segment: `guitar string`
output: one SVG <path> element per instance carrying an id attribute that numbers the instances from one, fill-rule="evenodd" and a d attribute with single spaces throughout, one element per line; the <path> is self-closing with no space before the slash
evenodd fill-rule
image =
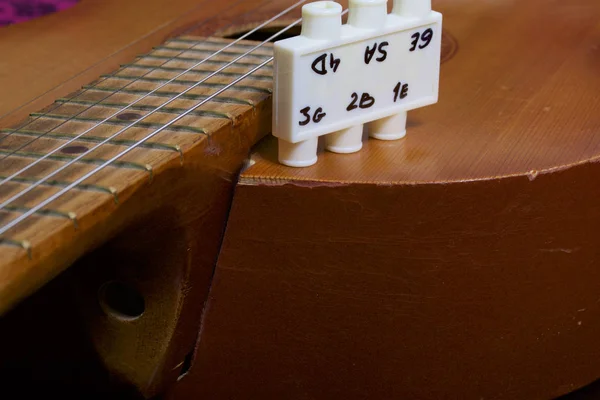
<path id="1" fill-rule="evenodd" d="M 269 59 L 233 81 L 172 120 L 119 153 L 96 168 L 82 176 L 58 192 L 31 208 L 26 212 L 2 226 L 0 229 L 0 236 L 4 233 L 75 187 L 82 182 L 108 166 L 113 162 L 134 149 L 195 110 L 248 76 L 261 68 L 271 62 L 273 58 L 271 56 Z M 0 210 L 16 199 L 29 192 L 50 178 L 66 168 L 91 151 L 109 141 L 123 131 L 136 124 L 142 119 L 136 121 L 92 148 L 46 176 L 15 195 L 0 205 Z M 226 65 L 221 70 L 232 64 L 283 33 L 299 23 L 302 19 L 300 18 L 287 26 Z M 153 111 L 156 111 L 180 97 L 197 86 L 202 82 L 198 82 L 183 92 L 177 95 Z M 344 15 L 349 10 L 346 10 L 341 14 Z M 215 74 L 221 71 L 215 71 Z"/>
<path id="2" fill-rule="evenodd" d="M 33 162 L 22 169 L 5 178 L 0 181 L 0 186 L 14 178 L 20 174 L 83 136 L 98 126 L 133 106 L 190 71 L 239 42 L 298 6 L 308 0 L 301 0 L 277 15 L 251 30 L 235 40 L 176 76 L 160 85 L 144 96 L 131 103 L 125 107 L 114 112 L 90 128 L 54 149 L 44 157 Z M 147 75 L 154 71 L 149 69 L 149 71 L 133 80 L 123 87 L 101 99 L 74 115 L 70 117 L 48 131 L 15 149 L 1 157 L 0 161 L 15 154 L 24 148 L 49 134 L 83 113 L 91 109 L 113 95 L 119 93 L 140 80 Z M 17 133 L 37 120 L 47 115 L 60 106 L 58 106 L 11 132 L 5 137 L 0 139 L 1 141 L 9 136 Z M 174 60 L 189 49 L 184 49 L 176 55 L 162 63 L 156 68 L 159 68 L 169 62 Z M 92 89 L 105 80 L 102 80 L 93 85 L 94 87 L 86 89 L 75 98 L 81 96 L 88 90 Z M 111 77 L 115 76 L 120 71 L 116 71 Z M 268 4 L 268 2 L 262 4 Z"/>
<path id="3" fill-rule="evenodd" d="M 0 142 L 1 142 L 20 132 L 28 126 L 59 108 L 62 104 L 57 104 L 49 110 L 35 117 L 22 126 L 19 127 L 8 132 L 4 132 L 5 136 L 0 137 Z M 99 84 L 110 78 L 114 77 L 124 68 L 118 68 L 117 70 L 111 73 L 104 79 L 100 79 L 95 83 L 89 87 L 88 87 L 69 100 L 74 100 L 92 90 Z M 4 156 L 0 160 L 1 161 L 38 139 L 40 137 L 37 137 L 19 148 Z M 111 93 L 94 104 L 90 105 L 88 109 L 95 106 L 112 95 L 118 93 L 126 87 L 123 87 L 113 93 Z M 162 63 L 160 67 L 173 60 L 187 50 L 184 50 L 171 58 Z M 60 127 L 70 120 L 66 120 L 49 131 L 44 133 L 41 137 Z M 152 72 L 152 69 L 140 77 L 141 78 Z M 212 18 L 204 22 L 200 26 L 210 21 Z M 78 117 L 79 113 L 70 118 Z M 239 0 L 236 5 L 244 0 Z M 85 112 L 87 109 L 85 109 L 81 112 Z M 136 82 L 134 81 L 130 83 Z"/>

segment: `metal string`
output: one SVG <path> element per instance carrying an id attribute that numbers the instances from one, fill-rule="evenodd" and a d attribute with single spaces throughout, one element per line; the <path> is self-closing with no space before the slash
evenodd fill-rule
<path id="1" fill-rule="evenodd" d="M 116 160 L 176 122 L 226 90 L 272 61 L 272 57 L 267 60 L 200 102 L 196 105 L 153 132 L 91 171 L 85 174 L 81 177 L 61 190 L 35 206 L 15 219 L 0 228 L 0 235 L 16 225 L 70 190 L 86 179 L 90 177 Z M 0 209 L 32 190 L 50 178 L 74 163 L 90 152 L 102 145 L 105 144 L 124 131 L 158 110 L 185 94 L 203 82 L 234 63 L 283 33 L 299 23 L 302 19 L 298 19 L 286 27 L 219 69 L 163 104 L 145 116 L 135 121 L 111 136 L 107 138 L 89 150 L 75 158 L 69 162 L 15 195 L 0 205 Z M 346 9 L 342 14 L 347 13 Z"/>
<path id="2" fill-rule="evenodd" d="M 164 87 L 208 60 L 224 51 L 228 48 L 233 46 L 237 43 L 280 17 L 308 0 L 301 0 L 280 13 L 238 38 L 194 65 L 188 69 L 180 73 L 171 79 L 160 85 L 151 91 L 125 107 L 116 111 L 93 126 L 87 129 L 40 158 L 29 164 L 20 170 L 5 178 L 0 181 L 0 186 L 4 184 L 45 159 L 54 154 L 91 131 L 100 125 L 145 99 L 147 97 Z M 108 95 L 89 107 L 81 111 L 58 125 L 47 132 L 26 143 L 9 153 L 0 158 L 0 161 L 14 154 L 28 145 L 50 133 L 79 115 L 113 95 L 120 92 L 135 83 L 148 74 L 154 71 L 150 70 L 143 75 L 128 83 L 128 84 L 114 92 L 109 93 Z M 19 131 L 43 116 L 40 116 L 35 119 L 24 126 L 14 131 L 10 132 L 7 137 Z M 184 49 L 175 56 L 162 63 L 159 67 L 173 60 L 178 56 L 189 49 Z M 98 84 L 102 82 L 102 80 L 94 85 L 94 87 Z M 83 95 L 85 91 L 77 96 Z M 89 87 L 87 90 L 93 89 Z"/>

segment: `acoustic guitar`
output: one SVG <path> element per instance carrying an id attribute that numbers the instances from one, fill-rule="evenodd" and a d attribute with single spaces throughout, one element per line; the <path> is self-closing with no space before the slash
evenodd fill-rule
<path id="1" fill-rule="evenodd" d="M 433 9 L 444 15 L 439 103 L 409 113 L 407 137 L 397 141 L 365 140 L 362 151 L 346 155 L 321 152 L 316 166 L 289 168 L 277 163 L 277 144 L 271 135 L 272 42 L 300 33 L 302 1 L 285 0 L 83 0 L 72 8 L 24 23 L 0 28 L 0 382 L 11 398 L 57 395 L 80 398 L 257 399 L 549 399 L 575 392 L 570 398 L 597 398 L 597 390 L 576 391 L 600 378 L 600 163 L 600 3 L 595 0 L 433 0 Z"/>

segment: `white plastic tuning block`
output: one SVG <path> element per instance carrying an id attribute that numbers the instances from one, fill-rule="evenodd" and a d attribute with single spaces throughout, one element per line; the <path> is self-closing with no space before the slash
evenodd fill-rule
<path id="1" fill-rule="evenodd" d="M 394 0 L 392 12 L 387 14 L 387 0 L 350 0 L 348 22 L 342 26 L 342 6 L 336 2 L 322 1 L 307 4 L 301 9 L 303 18 L 301 35 L 276 42 L 274 48 L 274 88 L 273 135 L 279 139 L 279 163 L 294 167 L 305 167 L 316 163 L 318 136 L 326 135 L 326 150 L 338 153 L 351 153 L 361 150 L 363 125 L 368 124 L 369 136 L 383 140 L 399 139 L 405 136 L 407 111 L 437 102 L 439 79 L 442 27 L 442 14 L 431 10 L 431 0 Z"/>

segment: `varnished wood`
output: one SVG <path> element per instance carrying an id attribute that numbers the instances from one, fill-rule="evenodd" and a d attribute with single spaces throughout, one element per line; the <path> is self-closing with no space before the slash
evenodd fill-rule
<path id="1" fill-rule="evenodd" d="M 531 0 L 524 2 L 499 1 L 491 3 L 456 0 L 435 2 L 436 6 L 444 15 L 444 27 L 447 33 L 446 44 L 458 48 L 453 56 L 442 63 L 440 83 L 440 98 L 437 104 L 410 112 L 406 138 L 396 142 L 370 140 L 367 149 L 351 155 L 338 155 L 323 151 L 316 166 L 297 169 L 280 166 L 276 161 L 276 149 L 272 143 L 257 148 L 256 164 L 244 174 L 243 181 L 267 181 L 310 180 L 333 182 L 368 182 L 401 184 L 458 182 L 469 180 L 483 180 L 518 175 L 532 177 L 587 162 L 594 162 L 600 155 L 600 3 L 584 0 L 550 3 L 545 0 Z"/>
<path id="2" fill-rule="evenodd" d="M 230 168 L 238 168 L 246 148 L 254 142 L 256 137 L 268 133 L 269 114 L 256 112 L 270 106 L 262 104 L 270 95 L 270 80 L 249 79 L 245 83 L 222 94 L 202 108 L 205 114 L 186 117 L 88 180 L 77 189 L 58 199 L 44 209 L 45 214 L 37 214 L 3 235 L 0 283 L 0 310 L 4 310 L 54 275 L 100 240 L 114 233 L 148 211 L 142 204 L 149 199 L 137 197 L 134 193 L 159 178 L 162 173 L 177 168 L 191 167 L 232 162 L 227 154 L 221 155 L 221 159 L 212 161 L 218 143 L 237 153 L 238 162 Z M 38 115 L 34 115 L 17 126 L 6 130 L 0 143 L 0 169 L 4 176 L 9 176 L 62 144 L 116 112 L 114 107 L 106 107 L 102 103 L 129 104 L 160 85 L 162 80 L 133 81 L 136 73 L 135 65 L 149 65 L 156 68 L 166 61 L 155 57 L 179 54 L 181 46 L 216 51 L 226 43 L 215 38 L 201 44 L 202 40 L 184 39 L 171 41 L 165 48 L 157 49 L 117 72 L 118 79 L 109 77 L 95 83 Z M 133 144 L 196 103 L 225 85 L 269 56 L 269 49 L 265 48 L 252 57 L 245 57 L 229 71 L 231 75 L 218 77 L 189 92 L 186 97 L 172 103 L 170 112 L 155 113 L 134 129 L 128 130 L 108 144 L 102 146 L 71 167 L 53 177 L 52 181 L 70 182 Z M 76 157 L 61 151 L 20 175 L 21 182 L 8 182 L 1 188 L 3 201 Z M 40 186 L 27 195 L 13 202 L 2 215 L 2 220 L 8 222 L 61 188 L 61 184 Z M 116 116 L 71 145 L 87 149 L 131 123 Z M 190 86 L 173 82 L 138 104 L 156 106 Z M 212 63 L 202 64 L 202 71 L 214 71 L 246 50 L 241 43 L 227 54 L 216 56 Z M 206 57 L 206 53 L 188 51 L 167 64 L 172 68 L 187 68 Z M 125 216 L 116 213 L 129 202 L 134 201 L 137 207 Z M 246 140 L 229 143 L 233 136 L 244 136 Z M 145 207 L 151 208 L 161 203 L 154 200 Z M 265 68 L 261 76 L 268 76 L 269 69 Z M 149 111 L 137 111 L 138 118 Z M 24 133 L 14 130 L 22 126 Z M 93 104 L 78 104 L 82 101 Z M 115 218 L 113 223 L 106 219 Z"/>
<path id="3" fill-rule="evenodd" d="M 102 361 L 111 373 L 149 397 L 160 394 L 165 385 L 173 383 L 181 372 L 182 365 L 193 350 L 204 302 L 218 249 L 235 177 L 251 145 L 269 130 L 271 69 L 267 67 L 251 78 L 212 100 L 194 114 L 181 120 L 47 207 L 44 211 L 4 235 L 0 268 L 0 303 L 4 311 L 87 252 L 118 233 L 119 237 L 97 254 L 80 261 L 85 267 L 77 282 L 75 302 L 82 307 L 81 314 L 90 331 L 89 335 Z M 0 161 L 0 168 L 6 177 L 116 112 L 115 108 L 130 104 L 174 75 L 172 70 L 159 67 L 166 61 L 160 57 L 176 57 L 167 63 L 170 69 L 186 69 L 231 41 L 213 38 L 178 37 L 119 70 L 114 77 L 104 77 L 0 135 L 0 150 L 7 157 Z M 251 56 L 243 58 L 231 68 L 190 92 L 167 109 L 148 118 L 138 128 L 129 130 L 60 174 L 49 184 L 41 186 L 12 204 L 2 215 L 7 222 L 75 179 L 134 143 L 271 56 L 271 47 L 267 45 Z M 141 116 L 191 85 L 190 79 L 200 79 L 246 51 L 252 44 L 242 41 L 200 67 L 198 72 L 187 74 L 140 102 L 133 116 L 119 114 L 65 148 L 89 148 Z M 126 321 L 99 308 L 99 290 L 103 284 L 114 280 L 124 280 L 141 292 L 146 304 L 144 317 L 137 321 Z M 76 157 L 68 153 L 60 152 L 20 176 L 20 182 L 4 184 L 2 201 Z M 168 235 L 171 240 L 155 235 L 154 230 Z M 27 249 L 15 245 L 27 241 Z M 136 66 L 149 66 L 151 73 Z M 145 79 L 138 80 L 141 69 Z"/>
<path id="4" fill-rule="evenodd" d="M 48 292 L 61 298 L 47 298 L 49 304 L 69 302 L 80 305 L 80 320 L 89 330 L 87 335 L 107 373 L 147 397 L 158 395 L 178 378 L 193 350 L 200 323 L 200 316 L 208 289 L 236 175 L 251 145 L 270 130 L 270 70 L 268 66 L 134 151 L 8 233 L 0 246 L 0 312 L 4 312 L 94 248 L 114 237 L 99 253 L 78 261 L 77 273 L 67 275 L 75 294 Z M 268 2 L 228 2 L 210 5 L 185 2 L 99 2 L 87 1 L 68 11 L 29 23 L 3 29 L 0 47 L 11 63 L 3 63 L 0 85 L 20 95 L 2 96 L 1 142 L 3 178 L 23 167 L 175 75 L 230 42 L 178 36 L 183 32 L 207 33 L 236 32 L 256 24 L 282 10 L 279 4 Z M 123 149 L 258 64 L 271 54 L 267 45 L 163 110 L 108 144 L 6 209 L 1 218 L 7 221 L 73 181 L 84 172 Z M 137 117 L 123 117 L 109 120 L 57 154 L 2 187 L 1 198 L 5 199 L 77 155 L 69 150 L 90 148 Z M 99 308 L 99 288 L 110 279 L 125 279 L 144 297 L 147 307 L 139 321 L 127 321 Z M 143 115 L 253 45 L 240 43 L 128 110 L 130 114 Z M 164 68 L 156 68 L 186 47 L 194 47 Z M 100 73 L 109 74 L 120 64 L 125 64 L 116 76 L 93 81 Z M 146 76 L 124 90 L 111 94 L 142 75 Z M 60 347 L 77 355 L 77 348 L 64 343 Z M 150 50 L 150 46 L 158 46 L 148 57 L 133 58 Z M 16 123 L 30 111 L 37 111 L 25 121 Z M 168 231 L 172 240 L 167 242 L 160 234 Z M 97 264 L 102 259 L 117 269 Z M 62 369 L 57 367 L 52 373 L 61 376 Z M 30 328 L 26 325 L 3 332 Z M 180 38 L 164 44 L 164 38 Z M 18 316 L 4 321 L 22 321 Z M 24 341 L 13 346 L 28 346 Z M 14 134 L 16 126 L 24 128 Z"/>
<path id="5" fill-rule="evenodd" d="M 600 346 L 596 338 L 600 329 L 598 236 L 600 165 L 590 163 L 530 180 L 525 176 L 450 184 L 418 184 L 408 185 L 290 180 L 286 182 L 247 181 L 238 184 L 203 323 L 196 360 L 189 374 L 174 387 L 174 399 L 204 398 L 213 399 L 249 398 L 378 399 L 554 399 L 600 378 Z"/>
<path id="6" fill-rule="evenodd" d="M 265 3 L 236 1 L 218 2 L 190 0 L 129 0 L 124 2 L 119 0 L 84 0 L 68 10 L 25 23 L 0 28 L 0 53 L 2 57 L 0 64 L 0 82 L 2 89 L 0 100 L 0 126 L 6 127 L 17 122 L 27 115 L 52 103 L 55 99 L 77 90 L 83 85 L 95 80 L 98 76 L 116 69 L 120 64 L 129 63 L 135 56 L 145 53 L 168 38 L 190 29 L 209 34 L 220 28 L 228 26 L 236 16 L 243 22 L 241 16 Z"/>
<path id="7" fill-rule="evenodd" d="M 149 398 L 170 388 L 172 396 L 187 398 L 201 394 L 210 399 L 251 394 L 292 396 L 349 395 L 380 393 L 381 373 L 370 380 L 367 372 L 388 366 L 386 384 L 397 385 L 397 346 L 392 348 L 369 370 L 368 341 L 328 341 L 330 331 L 343 329 L 348 335 L 367 326 L 380 327 L 372 342 L 399 346 L 398 339 L 382 327 L 398 328 L 372 310 L 383 303 L 388 316 L 403 312 L 405 303 L 373 302 L 370 293 L 382 293 L 397 280 L 379 280 L 378 273 L 397 279 L 394 261 L 420 272 L 421 264 L 394 251 L 369 271 L 363 271 L 365 249 L 372 252 L 374 236 L 389 244 L 398 239 L 391 213 L 398 212 L 409 231 L 423 222 L 411 209 L 426 213 L 442 208 L 442 215 L 456 216 L 460 207 L 480 210 L 479 214 L 451 219 L 464 230 L 447 228 L 444 238 L 471 237 L 475 220 L 505 195 L 517 209 L 498 209 L 505 219 L 489 220 L 491 235 L 513 231 L 503 226 L 521 225 L 519 210 L 535 209 L 551 226 L 541 232 L 536 218 L 527 219 L 531 240 L 567 240 L 559 216 L 572 206 L 580 212 L 570 217 L 595 221 L 594 198 L 582 196 L 596 179 L 591 162 L 597 154 L 599 7 L 594 1 L 550 2 L 541 0 L 482 2 L 463 0 L 437 0 L 433 6 L 445 14 L 446 38 L 440 104 L 411 113 L 407 139 L 392 144 L 369 141 L 361 153 L 347 156 L 324 154 L 317 166 L 302 170 L 285 169 L 275 164 L 273 141 L 264 141 L 253 156 L 256 163 L 243 174 L 201 334 L 190 372 L 178 380 L 183 364 L 194 347 L 233 184 L 248 148 L 269 130 L 269 93 L 242 90 L 234 98 L 257 101 L 254 111 L 222 102 L 204 111 L 238 115 L 225 125 L 215 124 L 209 140 L 189 139 L 209 116 L 199 113 L 153 146 L 141 147 L 86 187 L 73 192 L 52 214 L 31 218 L 31 260 L 22 248 L 2 246 L 2 311 L 79 259 L 74 300 L 80 307 L 92 341 L 105 368 Z M 182 31 L 208 34 L 246 30 L 290 4 L 283 1 L 214 2 L 197 4 L 189 1 L 87 1 L 67 12 L 1 30 L 0 51 L 10 63 L 1 64 L 0 85 L 15 95 L 2 97 L 0 127 L 7 128 L 45 105 L 52 115 L 40 121 L 47 127 L 87 106 L 147 68 L 125 67 L 120 78 L 102 81 L 107 91 L 90 91 L 80 104 L 50 103 L 80 88 Z M 551 347 L 535 347 L 534 357 L 521 363 L 522 393 L 512 380 L 508 395 L 567 392 L 597 377 L 595 361 L 585 357 L 598 331 L 592 327 Z M 543 259 L 557 268 L 540 283 L 573 282 L 574 300 L 586 301 L 594 294 L 595 266 L 587 263 L 578 281 L 568 273 L 594 257 L 589 251 L 595 232 L 587 224 L 575 233 L 585 246 L 567 263 L 561 262 L 566 245 L 548 247 Z M 147 313 L 135 322 L 118 320 L 98 307 L 97 286 L 109 279 L 125 279 L 135 284 L 149 300 Z M 554 360 L 562 354 L 576 366 L 563 375 L 551 368 L 534 386 L 525 374 L 540 360 Z M 419 339 L 431 338 L 428 343 L 405 341 L 418 349 L 442 338 L 430 336 L 446 303 L 429 303 L 430 325 Z M 85 118 L 97 120 L 136 96 L 134 92 L 113 97 L 115 102 L 85 113 Z M 22 164 L 78 130 L 73 127 L 40 143 L 37 151 L 19 155 Z M 437 383 L 460 393 L 474 394 L 477 388 L 459 380 L 470 368 Z M 356 240 L 358 227 L 342 223 L 370 215 L 373 232 L 366 240 Z M 423 372 L 401 388 L 427 395 L 432 387 Z M 542 326 L 505 309 L 498 323 L 517 320 L 529 333 Z M 506 384 L 492 367 L 481 384 L 487 394 Z M 447 356 L 427 353 L 416 367 L 453 364 Z M 551 298 L 543 309 L 549 319 L 573 305 Z M 511 236 L 504 243 L 507 254 L 534 256 L 518 246 L 522 238 Z M 135 87 L 146 90 L 175 71 L 157 71 Z M 490 297 L 522 282 L 504 275 L 498 289 L 479 294 Z M 45 187 L 10 213 L 17 213 L 57 187 Z M 326 247 L 313 241 L 316 227 L 330 226 Z M 430 242 L 425 231 L 423 240 L 414 240 L 425 264 Z M 468 293 L 478 282 L 458 279 L 459 294 Z M 123 142 L 104 147 L 97 157 L 104 157 L 128 144 Z M 342 357 L 358 349 L 359 366 L 349 366 Z M 360 262 L 351 280 L 340 263 Z M 511 341 L 526 357 L 533 342 Z M 133 141 L 153 127 L 145 126 L 123 138 Z M 489 366 L 512 365 L 502 352 Z M 122 120 L 103 126 L 100 137 L 114 131 Z M 131 112 L 143 113 L 156 104 L 154 98 Z M 257 79 L 241 84 L 269 88 L 268 81 Z M 516 286 L 519 300 L 529 300 L 527 288 Z M 287 232 L 284 217 L 295 210 L 296 217 Z M 406 287 L 390 288 L 392 294 L 414 289 L 409 278 Z M 457 259 L 455 280 L 469 260 Z M 441 248 L 451 261 L 456 253 L 450 245 Z M 577 181 L 576 196 L 562 190 Z M 274 258 L 273 247 L 283 249 L 284 259 Z M 472 345 L 468 355 L 491 349 Z M 99 138 L 89 137 L 76 146 L 88 146 Z M 355 326 L 348 309 L 360 310 Z M 305 274 L 325 259 L 324 269 Z M 190 105 L 189 99 L 173 104 L 180 109 Z M 316 313 L 318 323 L 303 337 Z M 310 297 L 322 289 L 322 303 Z M 426 226 L 439 224 L 434 212 Z M 35 137 L 40 131 L 33 129 L 21 136 Z M 11 236 L 12 243 L 22 243 L 24 236 Z M 215 89 L 206 86 L 195 93 L 201 95 Z M 153 181 L 149 183 L 147 164 L 152 165 Z M 153 237 L 160 229 L 170 240 Z M 45 230 L 47 219 L 53 218 L 53 228 Z M 289 259 L 303 268 L 287 268 Z M 488 260 L 517 265 L 497 257 Z M 80 127 L 90 120 L 69 123 Z M 532 306 L 527 318 L 540 309 Z M 165 121 L 160 113 L 152 122 Z M 348 286 L 356 296 L 346 296 Z M 393 208 L 402 203 L 407 211 Z M 318 212 L 327 211 L 325 222 Z M 91 166 L 81 164 L 78 173 Z"/>
<path id="8" fill-rule="evenodd" d="M 6 35 L 0 36 L 0 52 L 11 62 L 1 64 L 0 87 L 19 95 L 3 96 L 0 115 L 0 128 L 11 129 L 27 113 L 38 111 L 41 105 L 48 105 L 43 111 L 52 117 L 37 120 L 39 115 L 34 113 L 29 120 L 36 119 L 24 132 L 1 150 L 0 157 L 4 157 L 17 148 L 39 134 L 39 124 L 50 127 L 61 123 L 60 113 L 74 115 L 127 82 L 128 78 L 148 72 L 148 68 L 160 65 L 174 51 L 158 47 L 151 53 L 159 57 L 135 61 L 133 57 L 183 32 L 226 34 L 254 26 L 289 6 L 287 2 L 258 1 L 254 2 L 239 1 L 193 5 L 187 0 L 166 3 L 162 0 L 146 2 L 131 1 L 125 6 L 116 1 L 98 2 L 89 0 L 61 13 L 25 24 L 2 28 Z M 2 244 L 2 263 L 13 267 L 2 267 L 2 288 L 0 295 L 0 312 L 54 276 L 91 248 L 97 246 L 128 225 L 127 218 L 119 220 L 120 228 L 103 223 L 104 233 L 95 232 L 85 241 L 80 234 L 88 228 L 85 223 L 77 227 L 77 245 L 72 234 L 56 235 L 56 228 L 40 230 L 37 224 L 40 218 L 37 214 L 16 229 L 30 229 L 34 234 L 33 239 L 25 235 L 5 235 Z M 71 220 L 71 230 L 82 216 L 92 210 L 99 193 L 113 198 L 102 206 L 103 212 L 110 213 L 114 202 L 131 193 L 150 173 L 147 167 L 156 156 L 165 157 L 174 165 L 188 150 L 183 142 L 155 148 L 149 153 L 147 144 L 133 151 L 117 164 L 125 166 L 115 175 L 112 166 L 96 176 L 83 193 L 76 191 L 56 201 L 67 208 L 50 206 L 52 216 Z M 42 155 L 36 147 L 52 148 L 79 129 L 115 112 L 108 108 L 87 112 L 77 117 L 92 119 L 86 125 L 84 120 L 70 122 L 31 146 L 18 157 L 3 160 L 2 177 L 18 170 Z M 88 102 L 81 105 L 63 105 L 65 97 L 73 97 L 71 92 L 88 84 L 100 74 L 112 72 L 120 64 L 126 64 L 121 73 L 122 79 L 107 79 L 98 85 L 104 90 L 85 90 L 85 95 L 74 100 Z M 249 70 L 248 66 L 229 68 L 227 78 L 211 78 L 212 88 L 207 84 L 172 104 L 172 108 L 190 107 L 197 95 L 215 92 L 214 84 L 232 81 L 236 73 Z M 61 163 L 57 158 L 49 162 L 45 161 L 20 177 L 20 182 L 8 189 L 4 185 L 1 195 L 6 199 L 31 182 L 34 176 L 41 176 L 41 171 Z M 190 66 L 192 62 L 183 56 L 180 66 L 147 75 L 154 78 L 132 85 L 133 90 L 149 90 L 158 85 L 159 80 Z M 133 128 L 119 138 L 127 141 L 104 146 L 96 155 L 115 154 L 120 148 L 114 144 L 124 145 L 147 134 L 153 126 L 144 120 L 145 129 Z M 23 211 L 58 188 L 44 185 L 8 209 L 12 214 Z M 249 80 L 260 87 L 258 91 L 231 90 L 232 97 L 242 96 L 247 104 L 268 99 L 268 81 Z M 87 134 L 85 140 L 73 144 L 79 146 L 97 141 L 127 123 L 123 121 L 114 121 L 111 130 L 108 124 Z M 74 174 L 78 176 L 92 168 L 92 164 L 80 163 L 59 176 L 58 183 L 64 185 Z M 162 90 L 163 102 L 201 75 L 188 74 L 182 85 L 170 85 Z M 236 109 L 235 104 L 220 104 L 215 107 L 208 103 L 202 110 L 229 113 Z M 117 106 L 138 99 L 130 92 L 109 97 Z M 139 104 L 147 108 L 160 105 L 161 101 L 153 97 Z M 222 64 L 208 62 L 202 66 L 201 71 L 213 70 Z M 299 16 L 300 8 L 289 13 L 279 24 Z M 46 249 L 36 244 L 44 238 L 54 237 Z M 148 119 L 155 122 L 167 121 L 162 112 Z M 193 59 L 202 59 L 206 52 L 186 54 Z M 225 54 L 215 57 L 222 61 L 234 58 Z M 251 114 L 267 122 L 268 115 Z M 119 181 L 113 185 L 105 180 L 106 176 Z M 245 127 L 244 118 L 234 121 Z M 266 68 L 255 75 L 265 77 Z M 254 66 L 257 58 L 253 56 L 248 58 Z M 143 69 L 131 67 L 133 63 L 141 64 Z M 154 168 L 152 175 L 160 174 L 160 168 Z M 56 32 L 56 36 L 43 35 L 48 31 Z M 36 45 L 31 45 L 31 37 L 37 37 Z M 260 134 L 265 135 L 270 129 L 266 126 Z M 255 142 L 251 139 L 242 145 L 251 145 Z M 136 18 L 141 11 L 147 18 Z M 4 214 L 2 221 L 12 218 Z M 186 120 L 195 120 L 197 113 Z M 205 129 L 214 129 L 209 123 Z M 43 75 L 44 84 L 38 83 Z M 246 82 L 239 87 L 252 85 Z M 92 163 L 102 158 L 94 157 Z M 169 12 L 158 11 L 167 8 Z"/>
<path id="9" fill-rule="evenodd" d="M 195 363 L 190 373 L 173 388 L 173 398 L 264 398 L 549 399 L 565 394 L 600 378 L 597 334 L 600 329 L 598 231 L 600 212 L 598 187 L 600 146 L 600 7 L 596 1 L 554 2 L 533 0 L 516 2 L 437 1 L 435 5 L 444 15 L 446 57 L 441 69 L 440 103 L 409 113 L 408 136 L 398 142 L 367 141 L 359 153 L 348 155 L 321 152 L 316 166 L 294 169 L 277 164 L 275 139 L 266 137 L 253 151 L 253 165 L 242 173 L 236 192 L 204 319 Z"/>

